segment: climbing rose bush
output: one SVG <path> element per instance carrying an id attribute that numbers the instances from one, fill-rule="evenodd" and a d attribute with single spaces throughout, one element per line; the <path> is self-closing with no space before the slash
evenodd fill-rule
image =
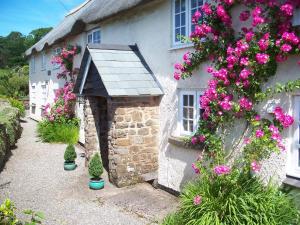
<path id="1" fill-rule="evenodd" d="M 76 96 L 73 92 L 74 85 L 76 78 L 77 72 L 73 70 L 73 65 L 74 57 L 81 52 L 80 46 L 76 46 L 68 45 L 67 47 L 63 48 L 60 54 L 52 58 L 52 63 L 60 65 L 60 71 L 57 76 L 58 79 L 65 79 L 65 84 L 63 88 L 60 88 L 55 91 L 55 97 L 53 105 L 47 104 L 44 110 L 44 116 L 51 122 L 59 120 L 63 120 L 70 119 L 74 118 L 75 112 Z"/>
<path id="2" fill-rule="evenodd" d="M 300 0 L 289 1 L 269 0 L 216 0 L 202 6 L 201 10 L 194 15 L 192 20 L 195 25 L 195 29 L 189 37 L 194 46 L 194 52 L 190 51 L 184 54 L 182 63 L 175 63 L 174 79 L 178 80 L 190 78 L 202 62 L 212 61 L 207 71 L 211 76 L 206 89 L 199 103 L 204 111 L 195 135 L 191 139 L 191 144 L 203 146 L 201 156 L 192 166 L 196 174 L 200 176 L 198 184 L 187 187 L 183 199 L 182 212 L 187 217 L 182 224 L 218 224 L 217 221 L 222 224 L 297 224 L 298 212 L 284 194 L 283 199 L 293 212 L 289 215 L 287 207 L 275 208 L 279 203 L 280 190 L 274 187 L 265 188 L 260 180 L 256 175 L 261 169 L 261 162 L 275 153 L 285 152 L 285 144 L 282 138 L 282 132 L 293 124 L 294 120 L 279 105 L 275 108 L 271 116 L 262 117 L 257 110 L 257 105 L 268 98 L 280 93 L 293 91 L 300 88 L 300 81 L 298 80 L 263 89 L 264 84 L 276 74 L 277 65 L 284 62 L 292 55 L 299 55 L 300 47 L 299 30 L 291 25 L 294 8 L 300 6 Z M 249 208 L 248 218 L 239 217 L 247 212 L 239 213 L 236 205 L 227 210 L 225 206 L 220 208 L 213 204 L 208 206 L 209 202 L 213 202 L 213 198 L 228 206 L 241 197 L 244 202 L 247 202 L 242 191 L 244 185 L 249 182 L 249 188 L 245 193 L 254 198 L 259 195 L 255 191 L 263 193 L 260 197 L 261 205 L 270 211 L 270 219 L 251 217 L 255 214 L 262 215 L 255 210 L 256 206 Z M 229 148 L 225 147 L 225 131 L 233 129 L 237 120 L 245 122 L 245 129 L 241 133 L 240 139 Z M 237 4 L 243 5 L 243 10 L 237 18 L 243 26 L 240 30 L 233 30 L 231 12 Z M 231 198 L 227 188 L 235 188 L 242 193 L 231 192 Z M 275 214 L 282 214 L 287 214 L 286 218 L 275 218 Z M 230 217 L 233 213 L 237 218 Z M 271 197 L 267 202 L 267 196 Z M 272 207 L 278 211 L 272 211 Z M 211 215 L 212 211 L 217 213 Z M 234 207 L 237 211 L 233 212 Z M 211 222 L 208 218 L 212 218 Z"/>

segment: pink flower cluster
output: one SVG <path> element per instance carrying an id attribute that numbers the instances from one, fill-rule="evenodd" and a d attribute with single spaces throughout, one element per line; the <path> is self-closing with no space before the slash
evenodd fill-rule
<path id="1" fill-rule="evenodd" d="M 258 173 L 261 169 L 261 165 L 255 161 L 251 162 L 251 163 L 250 167 L 251 165 L 251 170 L 256 173 Z"/>
<path id="2" fill-rule="evenodd" d="M 229 174 L 231 172 L 231 168 L 225 165 L 221 165 L 214 167 L 214 173 L 218 175 L 218 176 L 223 175 Z"/>
<path id="3" fill-rule="evenodd" d="M 252 12 L 253 22 L 252 21 L 252 26 L 254 27 L 261 24 L 265 23 L 265 18 L 262 17 L 262 8 L 261 8 L 258 6 L 254 8 Z"/>
<path id="4" fill-rule="evenodd" d="M 293 5 L 292 5 L 288 3 L 285 4 L 280 7 L 280 9 L 283 14 L 284 15 L 289 17 L 293 16 L 293 13 L 294 9 Z"/>
<path id="5" fill-rule="evenodd" d="M 239 102 L 241 108 L 247 111 L 248 111 L 252 110 L 253 106 L 253 104 L 248 98 L 244 97 L 240 99 Z"/>
<path id="6" fill-rule="evenodd" d="M 200 205 L 202 201 L 202 197 L 199 195 L 197 195 L 195 196 L 193 201 L 194 205 Z"/>
<path id="7" fill-rule="evenodd" d="M 294 121 L 293 117 L 289 115 L 284 113 L 282 108 L 280 107 L 276 107 L 273 112 L 276 120 L 280 122 L 281 125 L 285 128 L 287 128 L 292 125 Z"/>
<path id="8" fill-rule="evenodd" d="M 192 163 L 192 167 L 194 171 L 196 174 L 200 174 L 200 170 L 196 165 L 195 163 Z"/>

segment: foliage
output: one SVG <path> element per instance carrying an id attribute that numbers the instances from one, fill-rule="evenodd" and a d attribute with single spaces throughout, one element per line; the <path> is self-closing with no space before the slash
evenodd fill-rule
<path id="1" fill-rule="evenodd" d="M 25 107 L 23 103 L 23 102 L 20 101 L 13 98 L 10 98 L 8 99 L 12 107 L 14 107 L 18 109 L 20 113 L 20 114 L 23 118 L 25 115 Z"/>
<path id="2" fill-rule="evenodd" d="M 64 154 L 64 158 L 65 162 L 74 162 L 77 156 L 76 153 L 74 145 L 69 144 L 66 149 Z"/>
<path id="3" fill-rule="evenodd" d="M 52 27 L 48 27 L 46 28 L 39 28 L 31 31 L 27 36 L 25 40 L 25 44 L 27 47 L 28 48 L 32 46 L 40 40 L 48 33 L 52 30 Z"/>
<path id="4" fill-rule="evenodd" d="M 78 142 L 79 134 L 79 128 L 78 123 L 79 123 L 78 119 L 75 118 L 70 120 L 65 119 L 61 119 L 57 121 L 51 122 L 47 120 L 43 120 L 43 121 L 38 123 L 38 127 L 37 131 L 39 136 L 43 142 L 55 143 L 59 143 L 74 144 Z"/>
<path id="5" fill-rule="evenodd" d="M 90 162 L 89 163 L 89 173 L 92 178 L 98 178 L 98 180 L 101 176 L 103 172 L 103 166 L 101 158 L 99 154 L 100 153 L 96 153 L 92 158 Z"/>
<path id="6" fill-rule="evenodd" d="M 263 225 L 268 224 L 272 225 L 285 224 L 299 224 L 299 214 L 291 197 L 285 194 L 269 183 L 266 187 L 258 178 L 254 177 L 248 179 L 248 174 L 242 174 L 237 171 L 227 176 L 226 179 L 215 176 L 216 181 L 212 182 L 209 177 L 203 177 L 187 185 L 181 196 L 181 207 L 179 211 L 165 220 L 164 224 L 173 225 L 204 225 L 208 224 L 212 225 L 216 225 L 220 224 L 225 225 L 241 224 L 254 225 Z"/>
<path id="7" fill-rule="evenodd" d="M 17 217 L 15 212 L 16 208 L 10 199 L 6 199 L 0 206 L 0 224 L 3 225 L 23 225 L 21 224 L 28 225 L 34 225 L 41 224 L 43 219 L 44 219 L 44 216 L 42 212 L 36 212 L 32 210 L 25 210 L 23 213 L 26 215 L 30 215 L 31 217 L 30 221 L 21 222 Z"/>
<path id="8" fill-rule="evenodd" d="M 29 32 L 31 33 L 27 36 L 23 35 L 22 33 L 13 31 L 8 35 L 6 37 L 0 36 L 0 68 L 10 68 L 18 66 L 23 66 L 27 64 L 27 60 L 24 56 L 24 52 L 30 47 L 40 40 L 43 36 L 47 34 L 52 28 L 40 28 Z"/>
<path id="9" fill-rule="evenodd" d="M 294 121 L 293 117 L 285 113 L 281 107 L 277 106 L 271 116 L 266 116 L 262 118 L 257 109 L 258 104 L 279 93 L 294 91 L 300 87 L 299 80 L 291 81 L 285 84 L 278 84 L 274 87 L 266 87 L 267 82 L 276 74 L 278 64 L 286 61 L 290 55 L 300 55 L 300 43 L 299 30 L 291 25 L 294 8 L 300 6 L 300 1 L 258 0 L 217 0 L 212 3 L 205 3 L 201 9 L 202 15 L 198 10 L 193 17 L 195 31 L 190 35 L 190 40 L 194 45 L 194 51 L 185 53 L 183 57 L 183 63 L 176 64 L 174 78 L 178 80 L 190 78 L 202 62 L 209 60 L 213 63 L 206 71 L 212 76 L 208 83 L 208 87 L 199 101 L 204 112 L 195 135 L 191 139 L 191 143 L 195 145 L 204 144 L 203 152 L 192 166 L 195 172 L 200 175 L 200 180 L 187 187 L 184 195 L 181 209 L 183 224 L 296 224 L 295 218 L 299 216 L 292 201 L 271 184 L 265 188 L 255 176 L 260 170 L 262 161 L 269 158 L 271 154 L 285 152 L 285 144 L 281 135 L 284 130 L 292 125 Z M 229 147 L 225 145 L 227 133 L 234 130 L 237 120 L 245 125 L 245 130 L 241 132 L 239 140 Z M 243 10 L 238 18 L 244 27 L 239 31 L 234 31 L 231 14 L 233 6 L 243 4 Z M 250 18 L 252 22 L 249 28 Z"/>
<path id="10" fill-rule="evenodd" d="M 28 66 L 25 66 L 21 67 L 17 67 L 10 69 L 0 70 L 0 95 L 4 95 L 8 97 L 12 97 L 17 98 L 21 97 L 28 96 L 29 90 L 28 84 L 29 82 L 29 71 Z"/>

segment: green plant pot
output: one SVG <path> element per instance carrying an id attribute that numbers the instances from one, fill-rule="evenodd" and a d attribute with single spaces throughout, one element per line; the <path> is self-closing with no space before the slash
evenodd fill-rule
<path id="1" fill-rule="evenodd" d="M 102 179 L 98 180 L 92 179 L 90 179 L 89 184 L 90 189 L 97 190 L 103 189 L 104 187 L 104 180 Z"/>
<path id="2" fill-rule="evenodd" d="M 70 162 L 72 163 L 68 162 L 65 162 L 64 165 L 64 169 L 67 171 L 75 170 L 76 166 L 75 162 Z"/>

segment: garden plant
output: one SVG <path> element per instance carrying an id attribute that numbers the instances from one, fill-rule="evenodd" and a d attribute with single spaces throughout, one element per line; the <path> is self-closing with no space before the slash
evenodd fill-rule
<path id="1" fill-rule="evenodd" d="M 104 180 L 100 178 L 103 173 L 103 166 L 101 158 L 98 152 L 97 154 L 94 154 L 89 163 L 89 167 L 88 167 L 90 178 L 89 187 L 92 189 L 98 190 L 103 188 L 104 186 Z"/>
<path id="2" fill-rule="evenodd" d="M 74 145 L 70 144 L 69 144 L 66 149 L 64 155 L 64 161 L 65 159 L 64 165 L 64 169 L 67 170 L 74 170 L 76 167 L 75 160 L 77 157 L 77 156 Z"/>
<path id="3" fill-rule="evenodd" d="M 271 179 L 265 181 L 258 175 L 262 167 L 262 162 L 275 154 L 286 154 L 286 145 L 281 134 L 294 123 L 293 116 L 288 115 L 279 105 L 274 108 L 271 114 L 263 113 L 259 106 L 274 96 L 293 91 L 300 88 L 300 80 L 290 81 L 285 84 L 278 84 L 274 86 L 268 86 L 268 81 L 276 75 L 278 64 L 287 62 L 289 56 L 300 55 L 300 41 L 298 28 L 292 26 L 292 20 L 294 9 L 300 5 L 300 1 L 254 0 L 217 0 L 204 4 L 201 11 L 197 11 L 193 17 L 195 30 L 188 39 L 193 43 L 194 50 L 183 55 L 183 63 L 176 63 L 174 76 L 176 80 L 190 78 L 201 63 L 211 61 L 211 66 L 207 67 L 207 72 L 212 76 L 208 83 L 208 87 L 201 98 L 200 103 L 204 112 L 199 123 L 198 129 L 190 140 L 193 145 L 201 146 L 201 153 L 196 161 L 192 166 L 198 178 L 186 186 L 181 196 L 181 204 L 179 210 L 165 219 L 164 224 L 173 225 L 194 225 L 220 224 L 224 225 L 247 224 L 299 224 L 299 213 L 291 197 L 279 189 Z M 226 137 L 236 129 L 237 123 L 242 124 L 244 129 L 239 129 L 238 137 L 234 143 L 228 146 Z M 240 31 L 234 30 L 233 21 L 238 19 L 243 26 Z M 238 18 L 232 18 L 232 11 L 240 10 Z"/>

